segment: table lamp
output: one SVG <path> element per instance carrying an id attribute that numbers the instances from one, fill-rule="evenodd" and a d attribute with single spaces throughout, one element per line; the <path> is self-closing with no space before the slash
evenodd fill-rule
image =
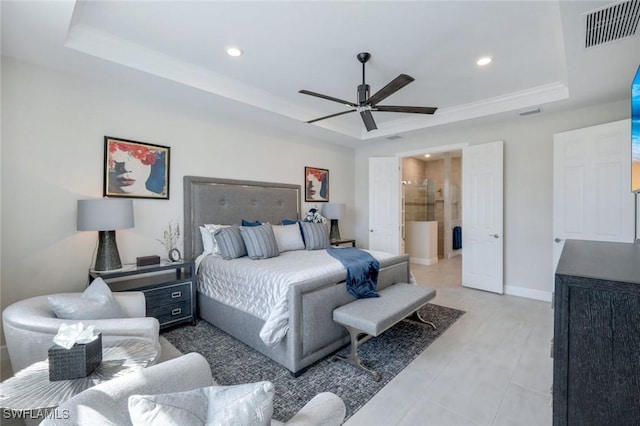
<path id="1" fill-rule="evenodd" d="M 104 198 L 102 199 L 78 200 L 77 230 L 82 231 L 99 231 L 99 241 L 94 270 L 99 271 L 107 271 L 121 268 L 122 267 L 116 242 L 115 230 L 121 229 L 134 228 L 134 220 L 132 200 L 126 199 L 114 199 Z"/>
<path id="2" fill-rule="evenodd" d="M 322 209 L 322 215 L 326 218 L 331 220 L 330 236 L 330 240 L 333 242 L 341 239 L 340 233 L 339 231 L 338 220 L 344 218 L 345 208 L 345 203 L 325 203 Z"/>

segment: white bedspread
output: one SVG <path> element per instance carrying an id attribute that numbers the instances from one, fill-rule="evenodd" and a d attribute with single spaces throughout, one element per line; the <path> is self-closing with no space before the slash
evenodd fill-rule
<path id="1" fill-rule="evenodd" d="M 208 256 L 203 258 L 198 269 L 198 290 L 205 295 L 220 302 L 251 314 L 265 321 L 259 336 L 267 346 L 275 346 L 283 339 L 288 330 L 288 307 L 287 294 L 290 286 L 298 282 L 345 270 L 342 264 L 324 250 L 316 250 L 310 251 L 300 250 L 281 253 L 280 256 L 268 259 L 252 260 L 247 257 L 231 260 L 224 260 L 218 257 Z M 389 253 L 369 251 L 376 259 L 380 260 L 394 256 Z"/>

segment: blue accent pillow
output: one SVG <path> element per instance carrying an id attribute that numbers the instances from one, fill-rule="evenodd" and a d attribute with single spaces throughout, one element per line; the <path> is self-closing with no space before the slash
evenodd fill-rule
<path id="1" fill-rule="evenodd" d="M 242 219 L 242 226 L 251 227 L 256 226 L 260 226 L 262 223 L 258 221 L 252 222 L 250 222 L 244 219 Z"/>
<path id="2" fill-rule="evenodd" d="M 296 224 L 299 222 L 296 220 L 283 219 L 281 222 L 282 225 L 289 225 Z"/>

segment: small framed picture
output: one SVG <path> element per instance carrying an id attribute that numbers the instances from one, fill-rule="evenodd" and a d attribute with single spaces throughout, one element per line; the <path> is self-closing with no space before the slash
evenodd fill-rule
<path id="1" fill-rule="evenodd" d="M 170 147 L 105 136 L 104 141 L 104 169 L 103 196 L 114 197 L 165 199 L 169 199 L 169 181 Z"/>
<path id="2" fill-rule="evenodd" d="M 330 170 L 306 166 L 305 169 L 305 202 L 329 202 L 329 171 Z"/>

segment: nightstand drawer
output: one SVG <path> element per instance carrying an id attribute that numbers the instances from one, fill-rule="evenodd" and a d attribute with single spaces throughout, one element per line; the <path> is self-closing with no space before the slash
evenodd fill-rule
<path id="1" fill-rule="evenodd" d="M 147 315 L 152 315 L 149 313 L 155 309 L 155 308 L 174 303 L 191 300 L 191 294 L 192 282 L 186 282 L 145 290 L 144 291 L 146 302 Z"/>
<path id="2" fill-rule="evenodd" d="M 157 318 L 160 324 L 163 325 L 176 321 L 183 320 L 186 318 L 190 318 L 192 314 L 190 301 L 183 301 L 170 304 L 169 305 L 157 306 L 147 311 L 147 316 L 151 316 Z"/>

